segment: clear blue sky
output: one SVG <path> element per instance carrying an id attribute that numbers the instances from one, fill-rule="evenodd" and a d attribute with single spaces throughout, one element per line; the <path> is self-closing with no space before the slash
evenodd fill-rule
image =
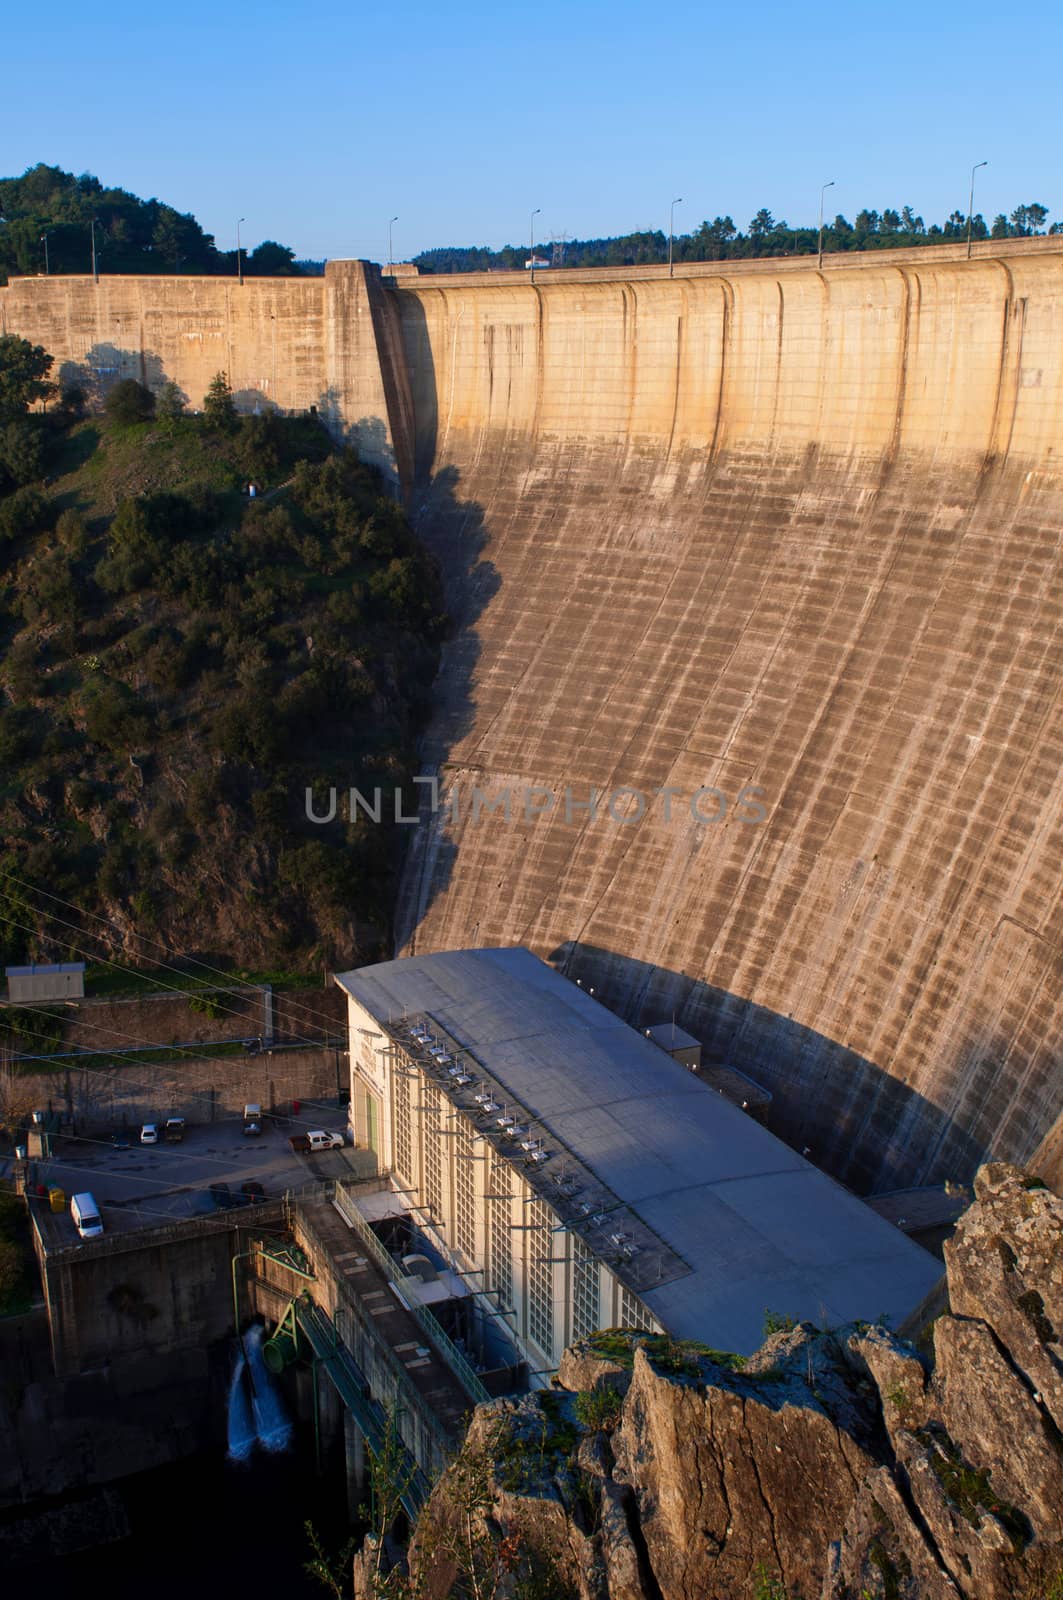
<path id="1" fill-rule="evenodd" d="M 827 201 L 851 219 L 860 207 L 910 204 L 930 222 L 966 206 L 969 166 L 984 158 L 975 205 L 988 217 L 1033 200 L 1063 217 L 1060 159 L 1063 8 L 1046 0 L 1008 5 L 932 0 L 894 4 L 642 4 L 547 0 L 520 5 L 408 0 L 397 6 L 202 3 L 160 6 L 140 0 L 55 0 L 50 5 L 14 4 L 6 12 L 0 129 L 0 172 L 6 177 L 42 160 L 193 211 L 223 247 L 232 247 L 237 216 L 249 246 L 268 236 L 292 245 L 299 256 L 384 255 L 393 213 L 397 257 L 440 244 L 523 242 L 535 206 L 537 235 L 604 236 L 646 226 L 667 227 L 670 200 L 678 195 L 677 232 L 721 212 L 743 227 L 761 204 L 792 223 L 815 221 L 820 182 L 836 179 Z"/>

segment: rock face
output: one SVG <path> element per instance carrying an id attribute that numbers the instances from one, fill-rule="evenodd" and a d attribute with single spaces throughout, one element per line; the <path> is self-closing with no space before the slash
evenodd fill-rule
<path id="1" fill-rule="evenodd" d="M 538 1571 L 541 1593 L 590 1600 L 981 1600 L 1043 1600 L 1063 1594 L 1063 1345 L 1063 1201 L 1015 1168 L 992 1164 L 978 1174 L 975 1200 L 946 1250 L 951 1309 L 922 1332 L 919 1349 L 881 1328 L 861 1324 L 826 1332 L 807 1324 L 774 1333 L 750 1359 L 634 1332 L 599 1334 L 567 1353 L 554 1391 L 479 1409 L 460 1460 L 434 1492 L 415 1539 L 410 1564 L 426 1595 L 442 1600 L 479 1559 L 481 1592 L 511 1596 Z M 491 1588 L 485 1584 L 484 1550 L 492 1551 Z M 464 1527 L 462 1540 L 442 1536 Z"/>

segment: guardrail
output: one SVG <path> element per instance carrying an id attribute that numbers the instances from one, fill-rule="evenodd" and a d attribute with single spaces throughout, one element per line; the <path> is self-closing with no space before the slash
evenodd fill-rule
<path id="1" fill-rule="evenodd" d="M 405 1274 L 381 1242 L 346 1191 L 337 1183 L 332 1201 L 344 1220 L 352 1227 L 388 1278 L 400 1292 L 403 1304 L 417 1320 L 427 1336 L 441 1352 L 472 1399 L 478 1403 L 489 1402 L 491 1397 L 469 1362 L 456 1347 L 432 1313 L 419 1303 L 416 1295 L 421 1281 Z"/>

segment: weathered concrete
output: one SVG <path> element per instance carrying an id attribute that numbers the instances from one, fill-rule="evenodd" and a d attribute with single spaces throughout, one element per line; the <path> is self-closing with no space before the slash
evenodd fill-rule
<path id="1" fill-rule="evenodd" d="M 778 1126 L 853 1183 L 886 1188 L 968 1176 L 985 1150 L 1023 1159 L 1048 1132 L 1060 1102 L 1060 613 L 1063 253 L 1057 240 L 1033 248 L 866 256 L 818 270 L 805 260 L 683 273 L 586 273 L 530 284 L 505 278 L 424 280 L 400 288 L 418 426 L 417 521 L 442 558 L 463 628 L 444 665 L 431 752 L 460 790 L 546 785 L 560 796 L 554 811 L 530 822 L 482 814 L 435 830 L 407 873 L 402 949 L 519 942 L 556 959 L 633 1022 L 669 1016 L 773 1091 Z M 631 826 L 563 811 L 565 785 L 577 800 L 623 786 L 681 790 L 668 825 L 660 798 Z M 698 785 L 718 785 L 730 803 L 724 823 L 697 827 L 688 803 Z M 769 817 L 758 826 L 734 818 L 742 785 L 760 785 Z"/>
<path id="2" fill-rule="evenodd" d="M 620 787 L 678 789 L 670 823 L 659 798 L 630 826 L 560 808 L 531 822 L 494 815 L 423 831 L 406 879 L 400 938 L 405 951 L 520 942 L 558 960 L 636 1023 L 669 1016 L 772 1091 L 778 1127 L 856 1185 L 885 1189 L 969 1176 L 985 1152 L 1023 1161 L 1049 1136 L 1059 1109 L 1061 843 L 1060 583 L 1063 247 L 1052 239 L 934 248 L 829 259 L 822 272 L 808 259 L 614 271 L 401 280 L 389 291 L 357 263 L 332 263 L 324 281 L 20 280 L 0 293 L 0 322 L 74 361 L 114 344 L 149 376 L 151 354 L 197 398 L 220 365 L 239 388 L 293 406 L 320 403 L 340 428 L 359 424 L 375 459 L 405 473 L 417 523 L 442 557 L 461 630 L 447 652 L 429 753 L 459 786 L 572 788 L 575 800 Z M 719 786 L 729 804 L 722 824 L 695 825 L 688 800 L 700 785 Z M 744 784 L 762 787 L 767 821 L 738 822 L 734 802 Z M 399 305 L 415 431 L 396 360 L 391 298 Z"/>
<path id="3" fill-rule="evenodd" d="M 78 1133 L 98 1132 L 181 1114 L 192 1124 L 208 1124 L 221 1119 L 242 1116 L 244 1105 L 253 1101 L 268 1110 L 287 1113 L 293 1101 L 338 1103 L 336 1050 L 309 1048 L 264 1052 L 253 1057 L 183 1055 L 169 1062 L 138 1061 L 143 1049 L 131 1060 L 113 1064 L 100 1057 L 55 1071 L 23 1074 L 16 1080 L 21 1106 L 55 1109 L 71 1117 Z"/>

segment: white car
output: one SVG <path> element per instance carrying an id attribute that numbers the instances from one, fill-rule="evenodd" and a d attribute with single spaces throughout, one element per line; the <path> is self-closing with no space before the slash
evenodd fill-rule
<path id="1" fill-rule="evenodd" d="M 141 1145 L 156 1145 L 159 1141 L 158 1129 L 156 1124 L 146 1123 L 141 1127 L 140 1138 Z"/>

